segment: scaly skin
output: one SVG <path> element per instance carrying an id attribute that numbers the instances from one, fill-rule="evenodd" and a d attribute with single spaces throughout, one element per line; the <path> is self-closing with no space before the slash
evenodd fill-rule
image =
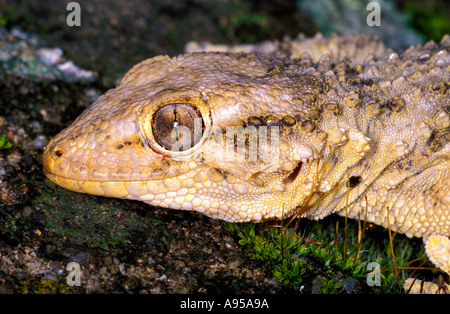
<path id="1" fill-rule="evenodd" d="M 389 215 L 390 228 L 410 236 L 424 237 L 429 258 L 441 269 L 450 273 L 450 116 L 450 37 L 446 36 L 440 44 L 429 43 L 423 47 L 413 47 L 400 54 L 387 50 L 380 57 L 368 56 L 361 62 L 333 61 L 323 56 L 318 63 L 304 55 L 297 59 L 270 56 L 207 52 L 187 54 L 174 58 L 162 56 L 146 60 L 135 66 L 126 74 L 119 86 L 101 97 L 66 129 L 51 140 L 45 148 L 43 160 L 45 173 L 53 182 L 70 190 L 104 196 L 140 200 L 156 206 L 198 211 L 212 217 L 234 222 L 253 221 L 290 216 L 312 196 L 311 205 L 320 197 L 327 196 L 304 213 L 307 218 L 319 219 L 333 213 L 345 215 L 348 196 L 348 217 L 364 217 L 367 208 L 367 220 L 387 228 Z M 237 141 L 231 141 L 231 147 L 224 144 L 229 126 L 240 126 L 247 130 L 270 131 L 244 136 L 244 154 L 233 155 Z M 170 140 L 172 129 L 194 132 L 194 117 L 200 118 L 188 148 L 182 136 Z M 269 158 L 259 146 L 256 153 L 250 148 L 254 138 L 273 146 L 268 148 Z M 185 143 L 184 150 L 175 152 L 174 144 Z M 322 176 L 316 185 L 318 173 Z"/>

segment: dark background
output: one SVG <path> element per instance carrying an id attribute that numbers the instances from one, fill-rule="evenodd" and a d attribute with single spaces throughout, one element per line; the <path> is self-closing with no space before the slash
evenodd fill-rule
<path id="1" fill-rule="evenodd" d="M 268 40 L 282 40 L 285 36 L 294 37 L 300 32 L 310 36 L 320 32 L 326 35 L 336 32 L 343 35 L 357 32 L 374 33 L 380 36 L 390 48 L 400 49 L 429 40 L 440 40 L 444 34 L 450 32 L 450 5 L 448 1 L 431 0 L 427 1 L 413 0 L 380 0 L 382 27 L 368 27 L 365 22 L 368 12 L 365 7 L 369 1 L 299 0 L 295 1 L 281 0 L 233 0 L 229 1 L 193 0 L 138 1 L 134 0 L 93 1 L 82 0 L 78 2 L 82 8 L 81 27 L 70 27 L 64 22 L 68 13 L 65 6 L 71 1 L 63 0 L 44 1 L 36 0 L 21 1 L 13 0 L 0 0 L 0 25 L 10 28 L 14 26 L 20 26 L 26 31 L 38 34 L 50 45 L 62 48 L 68 58 L 74 60 L 76 64 L 96 71 L 109 82 L 110 77 L 120 76 L 132 66 L 144 59 L 161 54 L 175 55 L 183 52 L 184 45 L 189 41 L 206 41 L 223 44 L 244 43 L 252 43 Z"/>

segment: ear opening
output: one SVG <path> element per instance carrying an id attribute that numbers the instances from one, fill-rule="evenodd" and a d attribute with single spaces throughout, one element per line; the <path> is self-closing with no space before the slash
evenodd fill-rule
<path id="1" fill-rule="evenodd" d="M 294 169 L 287 177 L 283 179 L 283 183 L 286 184 L 292 183 L 292 182 L 296 180 L 301 169 L 303 162 L 300 161 Z"/>

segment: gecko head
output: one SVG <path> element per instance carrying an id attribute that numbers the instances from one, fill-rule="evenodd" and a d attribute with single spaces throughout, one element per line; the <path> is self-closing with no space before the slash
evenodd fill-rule
<path id="1" fill-rule="evenodd" d="M 265 58 L 252 55 L 241 55 L 217 53 L 199 53 L 179 56 L 175 58 L 159 57 L 147 60 L 133 67 L 124 77 L 119 86 L 103 95 L 67 128 L 50 140 L 45 149 L 43 159 L 44 171 L 48 178 L 59 185 L 74 191 L 105 196 L 140 200 L 161 207 L 198 211 L 212 217 L 232 221 L 257 221 L 263 219 L 286 216 L 304 201 L 311 192 L 316 164 L 312 161 L 319 158 L 325 146 L 326 134 L 314 127 L 319 114 L 314 108 L 315 96 L 322 83 L 312 75 L 306 75 L 299 65 L 290 60 Z"/>

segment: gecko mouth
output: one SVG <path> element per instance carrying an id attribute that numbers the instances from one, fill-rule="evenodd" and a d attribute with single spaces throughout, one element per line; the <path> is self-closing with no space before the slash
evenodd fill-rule
<path id="1" fill-rule="evenodd" d="M 43 171 L 47 178 L 56 184 L 66 189 L 76 192 L 85 193 L 100 196 L 122 198 L 133 198 L 133 192 L 136 192 L 140 195 L 145 195 L 148 191 L 148 183 L 152 181 L 143 180 L 137 181 L 103 181 L 85 180 L 70 178 L 53 173 L 44 167 Z"/>

